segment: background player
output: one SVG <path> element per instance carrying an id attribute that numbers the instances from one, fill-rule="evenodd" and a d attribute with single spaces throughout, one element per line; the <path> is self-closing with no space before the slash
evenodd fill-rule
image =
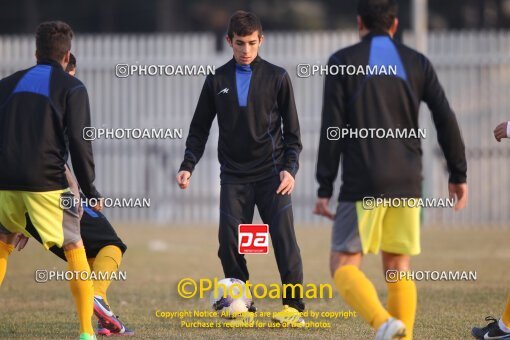
<path id="1" fill-rule="evenodd" d="M 66 72 L 72 76 L 74 76 L 76 75 L 76 71 L 77 61 L 75 56 L 73 55 L 75 54 L 70 53 L 70 57 L 69 62 L 65 70 L 65 72 Z"/>
<path id="2" fill-rule="evenodd" d="M 487 326 L 483 327 L 474 327 L 472 330 L 472 335 L 477 339 L 510 339 L 510 294 L 507 299 L 507 302 L 502 316 L 499 320 L 489 316 L 484 319 L 491 322 Z M 498 124 L 494 131 L 495 138 L 499 143 L 502 139 L 510 137 L 510 122 L 503 122 Z"/>
<path id="3" fill-rule="evenodd" d="M 83 214 L 80 221 L 80 230 L 88 262 L 92 271 L 99 275 L 100 273 L 109 275 L 119 270 L 120 264 L 127 247 L 118 236 L 109 221 L 101 212 L 95 211 L 87 206 L 83 206 Z M 93 280 L 94 298 L 94 313 L 98 318 L 98 322 L 97 335 L 134 335 L 133 331 L 126 327 L 112 311 L 107 298 L 107 292 L 112 280 Z M 31 221 L 27 215 L 27 225 L 26 229 L 37 241 L 42 242 L 41 238 Z M 54 246 L 48 249 L 61 258 L 66 261 L 62 248 Z M 77 184 L 72 177 L 71 171 L 67 170 L 71 178 L 70 187 L 73 192 L 78 192 L 78 198 L 79 193 Z M 26 242 L 21 238 L 18 247 L 19 251 L 25 246 Z"/>
<path id="4" fill-rule="evenodd" d="M 65 159 L 71 154 L 74 169 L 86 197 L 100 200 L 101 196 L 93 184 L 95 178 L 94 163 L 91 143 L 82 138 L 83 129 L 90 125 L 90 112 L 87 91 L 82 82 L 64 72 L 69 61 L 73 30 L 64 22 L 45 22 L 38 26 L 36 33 L 36 51 L 37 65 L 26 70 L 20 71 L 0 81 L 0 163 L 0 250 L 0 284 L 5 274 L 8 255 L 12 252 L 17 233 L 29 234 L 25 229 L 27 211 L 47 250 L 52 246 L 63 247 L 69 270 L 75 272 L 91 272 L 80 235 L 78 207 L 63 210 L 60 204 L 62 198 L 72 197 L 65 175 Z M 95 339 L 91 319 L 93 308 L 93 289 L 91 280 L 82 280 L 79 274 L 70 283 L 80 322 L 80 339 Z M 101 211 L 102 203 L 95 208 Z"/>
<path id="5" fill-rule="evenodd" d="M 421 148 L 419 139 L 364 139 L 328 140 L 328 127 L 350 128 L 417 129 L 419 106 L 422 100 L 428 104 L 438 133 L 438 140 L 446 159 L 450 175 L 448 189 L 451 196 L 458 198 L 454 210 L 461 210 L 467 203 L 466 164 L 464 146 L 455 116 L 450 107 L 432 65 L 426 57 L 392 39 L 398 25 L 396 0 L 359 0 L 357 24 L 362 42 L 334 53 L 329 60 L 329 65 L 396 66 L 397 76 L 327 76 L 325 80 L 322 124 L 317 168 L 318 196 L 314 213 L 334 219 L 330 264 L 331 274 L 342 297 L 351 306 L 377 331 L 376 339 L 401 338 L 407 330 L 407 338 L 412 339 L 417 299 L 415 283 L 407 278 L 388 283 L 388 306 L 384 308 L 373 285 L 359 269 L 363 254 L 382 252 L 384 270 L 409 271 L 410 256 L 420 254 L 420 209 L 409 207 L 377 207 L 366 211 L 361 202 L 364 197 L 402 198 L 421 197 Z M 333 192 L 333 185 L 342 155 L 342 184 L 336 216 L 329 211 L 328 204 Z"/>
<path id="6" fill-rule="evenodd" d="M 234 57 L 206 79 L 190 127 L 184 158 L 176 178 L 178 185 L 183 189 L 187 188 L 192 172 L 203 154 L 212 122 L 217 114 L 219 129 L 218 156 L 221 167 L 220 219 L 219 234 L 219 253 L 225 277 L 239 279 L 246 282 L 250 278 L 244 255 L 238 253 L 238 224 L 251 223 L 256 205 L 263 221 L 268 225 L 282 282 L 292 284 L 302 284 L 303 278 L 301 255 L 294 232 L 292 207 L 290 195 L 294 187 L 294 177 L 298 170 L 298 159 L 301 148 L 299 125 L 290 78 L 285 70 L 262 59 L 257 52 L 263 40 L 262 27 L 258 18 L 252 13 L 237 11 L 230 19 L 227 40 L 233 51 Z M 305 308 L 301 298 L 293 296 L 290 290 L 283 300 L 284 308 L 282 312 L 274 314 L 274 320 L 297 326 L 305 324 L 299 313 Z"/>
<path id="7" fill-rule="evenodd" d="M 127 248 L 126 246 L 118 236 L 110 223 L 102 213 L 94 210 L 87 206 L 82 206 L 80 210 L 80 231 L 89 264 L 92 271 L 99 275 L 99 273 L 108 274 L 118 271 L 123 255 Z M 107 297 L 107 291 L 112 280 L 96 280 L 93 282 L 94 294 L 94 312 L 98 319 L 97 335 L 134 335 L 134 332 L 127 328 L 111 310 Z M 81 196 L 78 185 L 70 170 L 66 164 L 66 176 L 71 190 L 76 198 Z M 26 230 L 37 240 L 42 243 L 42 240 L 27 214 L 27 225 Z M 75 76 L 77 62 L 75 57 L 71 52 L 69 61 L 66 70 L 70 75 Z M 61 258 L 66 261 L 64 251 L 58 247 L 54 246 L 48 249 Z M 23 249 L 28 239 L 20 233 L 21 237 L 18 244 L 19 250 Z"/>

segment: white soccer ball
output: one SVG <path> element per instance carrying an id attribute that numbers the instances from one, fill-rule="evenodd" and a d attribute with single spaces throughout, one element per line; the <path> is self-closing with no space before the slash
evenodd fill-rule
<path id="1" fill-rule="evenodd" d="M 243 281 L 233 278 L 226 278 L 219 281 L 218 280 L 217 289 L 213 289 L 210 296 L 210 301 L 212 308 L 220 314 L 220 316 L 227 318 L 234 318 L 247 311 L 252 301 L 251 294 Z"/>

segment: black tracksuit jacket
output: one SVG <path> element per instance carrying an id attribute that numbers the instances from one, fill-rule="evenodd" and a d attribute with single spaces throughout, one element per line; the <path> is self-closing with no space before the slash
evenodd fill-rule
<path id="1" fill-rule="evenodd" d="M 65 164 L 70 152 L 73 169 L 83 193 L 89 198 L 97 198 L 102 197 L 93 184 L 95 177 L 94 163 L 91 142 L 83 139 L 83 128 L 90 126 L 90 111 L 87 90 L 81 81 L 65 72 L 60 64 L 51 60 L 41 60 L 34 67 L 14 73 L 0 81 L 0 190 L 12 190 L 40 192 L 64 189 L 69 187 L 65 174 Z"/>
<path id="2" fill-rule="evenodd" d="M 250 65 L 252 74 L 248 92 L 246 106 L 240 106 L 236 85 L 236 63 L 234 59 L 217 69 L 214 75 L 207 76 L 191 123 L 184 158 L 180 169 L 192 172 L 202 156 L 213 120 L 217 115 L 219 128 L 218 157 L 221 167 L 221 184 L 234 183 L 239 184 L 255 182 L 279 174 L 283 169 L 295 176 L 299 166 L 299 154 L 302 148 L 300 138 L 299 122 L 295 105 L 293 92 L 289 76 L 285 70 L 258 57 Z"/>
<path id="3" fill-rule="evenodd" d="M 420 139 L 414 138 L 363 139 L 359 138 L 346 138 L 338 140 L 328 140 L 327 131 L 329 127 L 357 129 L 364 128 L 401 129 L 418 129 L 418 115 L 420 102 L 425 101 L 430 109 L 437 132 L 438 141 L 446 159 L 449 175 L 449 183 L 466 183 L 467 168 L 464 145 L 455 115 L 450 106 L 432 65 L 425 56 L 393 40 L 386 34 L 371 33 L 363 38 L 361 42 L 336 52 L 329 58 L 329 65 L 397 65 L 397 75 L 328 75 L 325 80 L 321 132 L 316 175 L 319 184 L 318 197 L 331 198 L 333 191 L 333 184 L 342 160 L 342 183 L 339 200 L 344 201 L 357 201 L 367 196 L 378 197 L 421 197 L 422 175 L 422 152 Z"/>

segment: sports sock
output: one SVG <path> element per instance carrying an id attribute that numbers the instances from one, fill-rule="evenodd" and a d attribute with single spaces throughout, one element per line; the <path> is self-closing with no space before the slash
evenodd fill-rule
<path id="1" fill-rule="evenodd" d="M 5 243 L 2 241 L 0 241 L 0 286 L 1 286 L 6 273 L 7 267 L 7 262 L 9 254 L 13 251 L 14 247 L 13 245 Z"/>
<path id="2" fill-rule="evenodd" d="M 413 331 L 417 302 L 417 292 L 415 282 L 406 278 L 404 279 L 393 282 L 387 284 L 388 288 L 388 312 L 394 317 L 402 321 L 406 327 L 406 337 L 403 339 L 411 340 L 413 336 Z"/>
<path id="3" fill-rule="evenodd" d="M 377 329 L 391 317 L 390 315 L 382 305 L 379 299 L 375 288 L 362 271 L 353 265 L 346 265 L 337 269 L 334 275 L 334 281 L 338 290 L 344 301 L 363 317 L 373 328 Z"/>
<path id="4" fill-rule="evenodd" d="M 91 280 L 82 280 L 80 275 L 69 281 L 72 294 L 75 301 L 80 322 L 80 333 L 87 333 L 94 335 L 91 318 L 92 318 L 93 308 L 93 285 Z M 90 273 L 90 269 L 86 257 L 85 249 L 83 247 L 65 251 L 65 255 L 68 263 L 68 270 L 75 272 L 86 272 Z"/>
<path id="5" fill-rule="evenodd" d="M 503 323 L 507 328 L 508 330 L 510 327 L 510 294 L 507 299 L 507 301 L 505 309 L 501 319 Z"/>
<path id="6" fill-rule="evenodd" d="M 116 272 L 119 268 L 122 258 L 122 253 L 119 247 L 113 245 L 109 245 L 102 248 L 97 254 L 93 264 L 93 269 L 96 274 L 102 273 L 103 276 L 105 273 L 109 273 L 108 276 L 111 276 L 111 273 Z M 102 297 L 105 303 L 109 305 L 107 298 L 107 290 L 110 285 L 111 281 L 109 280 L 98 280 L 94 282 L 94 295 Z"/>

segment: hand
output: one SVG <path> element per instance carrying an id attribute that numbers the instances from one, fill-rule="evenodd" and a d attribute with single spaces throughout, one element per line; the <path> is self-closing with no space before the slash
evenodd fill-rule
<path id="1" fill-rule="evenodd" d="M 502 138 L 506 138 L 510 137 L 507 134 L 507 128 L 508 122 L 502 122 L 496 127 L 494 131 L 494 135 L 497 141 L 500 142 Z"/>
<path id="2" fill-rule="evenodd" d="M 69 187 L 75 198 L 77 202 L 80 202 L 78 206 L 78 211 L 79 217 L 81 220 L 83 213 L 83 206 L 81 205 L 80 192 L 78 184 L 67 165 L 66 163 L 65 168 L 65 172 L 66 178 L 68 182 Z"/>
<path id="3" fill-rule="evenodd" d="M 454 207 L 454 211 L 458 211 L 462 209 L 466 206 L 468 198 L 468 190 L 467 183 L 456 184 L 454 183 L 449 183 L 448 187 L 450 198 L 456 198 L 457 201 Z"/>
<path id="4" fill-rule="evenodd" d="M 13 244 L 14 248 L 18 247 L 18 251 L 21 251 L 26 245 L 29 239 L 28 237 L 21 233 L 17 233 L 17 234 L 15 237 Z"/>
<path id="5" fill-rule="evenodd" d="M 82 203 L 82 200 L 79 191 L 75 191 L 74 193 L 71 187 L 71 192 L 72 192 L 76 200 L 77 203 L 78 201 L 77 208 L 79 216 L 80 221 L 83 215 L 84 211 Z"/>
<path id="6" fill-rule="evenodd" d="M 335 216 L 329 209 L 329 198 L 318 198 L 316 202 L 315 208 L 313 212 L 315 214 L 321 216 L 323 216 L 331 220 L 335 220 Z"/>
<path id="7" fill-rule="evenodd" d="M 78 207 L 78 211 L 80 221 L 82 217 L 84 212 L 83 206 L 81 204 Z"/>
<path id="8" fill-rule="evenodd" d="M 290 195 L 294 189 L 295 181 L 294 177 L 287 171 L 284 171 L 286 170 L 280 172 L 280 181 L 281 181 L 280 185 L 275 193 L 284 195 L 286 194 Z"/>
<path id="9" fill-rule="evenodd" d="M 98 198 L 97 200 L 97 204 L 93 206 L 89 207 L 93 210 L 97 212 L 101 212 L 103 210 L 104 206 L 104 198 Z M 81 214 L 83 214 L 83 207 L 82 210 Z"/>
<path id="10" fill-rule="evenodd" d="M 178 173 L 176 177 L 176 181 L 180 188 L 184 190 L 185 189 L 189 186 L 190 179 L 191 175 L 191 172 L 184 170 Z"/>

